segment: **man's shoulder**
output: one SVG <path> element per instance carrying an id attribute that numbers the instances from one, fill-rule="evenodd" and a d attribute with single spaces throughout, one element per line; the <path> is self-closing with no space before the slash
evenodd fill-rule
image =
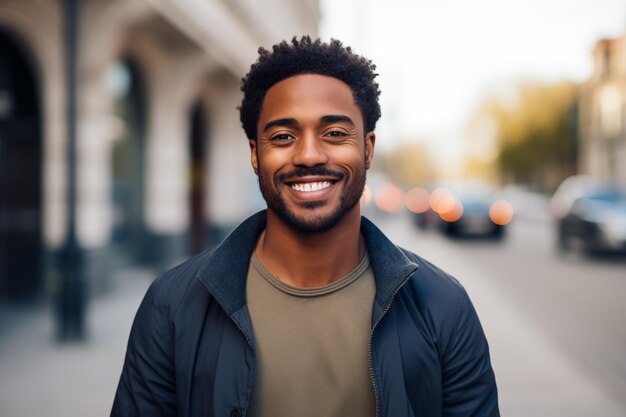
<path id="1" fill-rule="evenodd" d="M 197 278 L 198 273 L 203 265 L 208 261 L 213 251 L 211 250 L 206 250 L 190 258 L 162 273 L 152 284 L 149 292 L 153 293 L 153 297 L 158 305 L 169 308 L 175 308 L 186 300 L 190 294 L 195 294 L 203 287 L 201 283 Z"/>
<path id="2" fill-rule="evenodd" d="M 469 302 L 469 298 L 465 289 L 461 283 L 456 278 L 422 257 L 412 252 L 402 248 L 398 248 L 412 261 L 419 266 L 417 268 L 405 286 L 405 287 L 416 300 L 420 307 L 439 314 L 447 315 L 451 313 L 458 313 L 458 309 Z"/>
<path id="3" fill-rule="evenodd" d="M 403 287 L 396 298 L 397 302 L 398 312 L 408 312 L 410 317 L 421 317 L 416 323 L 426 328 L 434 340 L 438 341 L 442 352 L 447 351 L 457 336 L 465 332 L 481 329 L 479 321 L 470 298 L 462 284 L 454 277 L 430 262 L 412 252 L 401 249 L 406 256 L 418 266 L 413 274 Z"/>

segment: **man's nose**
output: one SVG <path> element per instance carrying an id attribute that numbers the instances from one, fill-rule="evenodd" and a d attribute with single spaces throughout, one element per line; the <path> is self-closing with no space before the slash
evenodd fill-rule
<path id="1" fill-rule="evenodd" d="M 313 166 L 326 164 L 328 161 L 328 156 L 325 149 L 325 145 L 321 139 L 316 135 L 311 133 L 306 133 L 297 143 L 294 151 L 293 160 L 293 165 L 309 166 Z"/>

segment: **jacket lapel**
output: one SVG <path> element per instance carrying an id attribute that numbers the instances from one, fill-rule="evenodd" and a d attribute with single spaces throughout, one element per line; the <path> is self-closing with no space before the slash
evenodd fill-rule
<path id="1" fill-rule="evenodd" d="M 246 280 L 250 261 L 258 236 L 264 230 L 266 222 L 266 211 L 261 211 L 246 220 L 233 231 L 206 259 L 196 275 L 197 279 L 204 285 L 224 310 L 230 316 L 245 305 Z"/>
<path id="2" fill-rule="evenodd" d="M 366 218 L 362 216 L 361 227 L 361 231 L 365 238 L 367 247 L 375 278 L 376 288 L 376 292 L 372 315 L 372 322 L 375 323 L 381 316 L 394 295 L 419 266 L 408 258 L 403 251 L 394 244 L 370 221 Z"/>

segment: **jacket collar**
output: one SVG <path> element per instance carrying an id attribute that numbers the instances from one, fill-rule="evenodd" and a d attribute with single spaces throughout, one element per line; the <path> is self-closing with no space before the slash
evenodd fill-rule
<path id="1" fill-rule="evenodd" d="M 413 274 L 419 265 L 410 260 L 403 251 L 394 244 L 370 221 L 366 217 L 361 217 L 361 231 L 365 239 L 368 252 L 374 273 L 376 286 L 376 294 L 373 309 L 373 322 L 375 323 L 382 314 L 394 295 L 400 288 Z"/>
<path id="2" fill-rule="evenodd" d="M 207 258 L 200 267 L 196 276 L 205 286 L 227 314 L 231 316 L 245 305 L 246 291 L 246 282 L 250 259 L 259 235 L 264 230 L 266 223 L 266 210 L 254 214 L 236 228 Z M 397 290 L 419 266 L 413 262 L 397 247 L 371 222 L 362 216 L 361 225 L 361 230 L 365 238 L 371 264 L 375 275 L 376 293 L 373 317 L 377 317 L 383 310 Z"/>

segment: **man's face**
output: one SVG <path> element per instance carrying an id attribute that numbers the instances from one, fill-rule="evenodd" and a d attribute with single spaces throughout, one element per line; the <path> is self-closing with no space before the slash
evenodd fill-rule
<path id="1" fill-rule="evenodd" d="M 316 74 L 303 74 L 288 78 L 276 84 L 267 91 L 257 126 L 257 140 L 250 140 L 252 166 L 259 177 L 260 188 L 270 210 L 297 232 L 304 233 L 319 233 L 332 229 L 349 211 L 356 210 L 365 185 L 365 172 L 369 167 L 373 155 L 375 136 L 373 132 L 364 133 L 362 112 L 355 103 L 350 87 L 338 79 Z"/>

